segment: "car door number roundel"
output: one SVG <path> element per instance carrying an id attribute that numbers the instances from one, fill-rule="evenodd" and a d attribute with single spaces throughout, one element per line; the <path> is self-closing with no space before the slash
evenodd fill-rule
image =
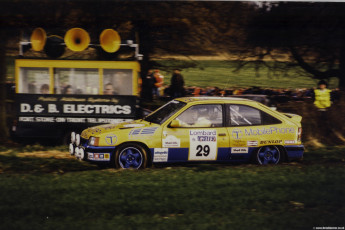
<path id="1" fill-rule="evenodd" d="M 189 154 L 189 160 L 216 160 L 217 154 L 217 131 L 215 130 L 211 130 L 205 129 L 207 130 L 194 129 L 196 130 L 189 130 L 190 141 Z"/>

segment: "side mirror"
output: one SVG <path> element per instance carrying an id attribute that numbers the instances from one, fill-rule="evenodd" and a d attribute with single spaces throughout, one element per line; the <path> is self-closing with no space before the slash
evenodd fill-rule
<path id="1" fill-rule="evenodd" d="M 181 127 L 181 124 L 179 120 L 174 120 L 170 123 L 170 127 L 175 128 Z"/>

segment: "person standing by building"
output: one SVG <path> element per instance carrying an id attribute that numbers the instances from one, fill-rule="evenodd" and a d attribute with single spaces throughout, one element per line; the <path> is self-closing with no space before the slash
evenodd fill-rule
<path id="1" fill-rule="evenodd" d="M 142 98 L 148 100 L 148 101 L 152 101 L 153 97 L 153 90 L 155 87 L 156 80 L 153 74 L 153 70 L 151 68 L 149 71 L 148 69 L 147 75 L 142 80 Z"/>
<path id="2" fill-rule="evenodd" d="M 173 98 L 181 97 L 185 95 L 184 86 L 184 81 L 183 77 L 181 73 L 181 69 L 175 69 L 172 76 L 171 81 L 170 89 L 170 93 Z"/>

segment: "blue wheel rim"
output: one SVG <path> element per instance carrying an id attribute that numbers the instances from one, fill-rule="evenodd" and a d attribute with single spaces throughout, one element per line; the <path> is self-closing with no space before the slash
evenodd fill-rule
<path id="1" fill-rule="evenodd" d="M 273 146 L 264 146 L 259 149 L 257 156 L 258 163 L 263 165 L 272 164 L 276 164 L 279 162 L 280 158 L 280 152 L 277 147 Z"/>
<path id="2" fill-rule="evenodd" d="M 122 169 L 123 168 L 128 169 L 130 168 L 139 169 L 143 162 L 143 156 L 141 152 L 137 149 L 132 147 L 128 147 L 121 151 L 119 155 L 119 163 Z"/>

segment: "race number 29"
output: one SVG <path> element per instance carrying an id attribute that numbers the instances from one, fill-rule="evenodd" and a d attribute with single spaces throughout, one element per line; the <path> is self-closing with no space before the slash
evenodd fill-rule
<path id="1" fill-rule="evenodd" d="M 201 146 L 203 145 L 198 145 L 197 147 L 197 151 L 196 156 L 199 157 L 205 156 L 206 157 L 208 156 L 210 152 L 210 148 L 209 145 Z"/>
<path id="2" fill-rule="evenodd" d="M 189 156 L 189 160 L 216 160 L 217 152 L 217 134 L 216 130 L 210 130 L 206 129 L 208 130 L 190 130 L 189 134 L 190 136 Z"/>

